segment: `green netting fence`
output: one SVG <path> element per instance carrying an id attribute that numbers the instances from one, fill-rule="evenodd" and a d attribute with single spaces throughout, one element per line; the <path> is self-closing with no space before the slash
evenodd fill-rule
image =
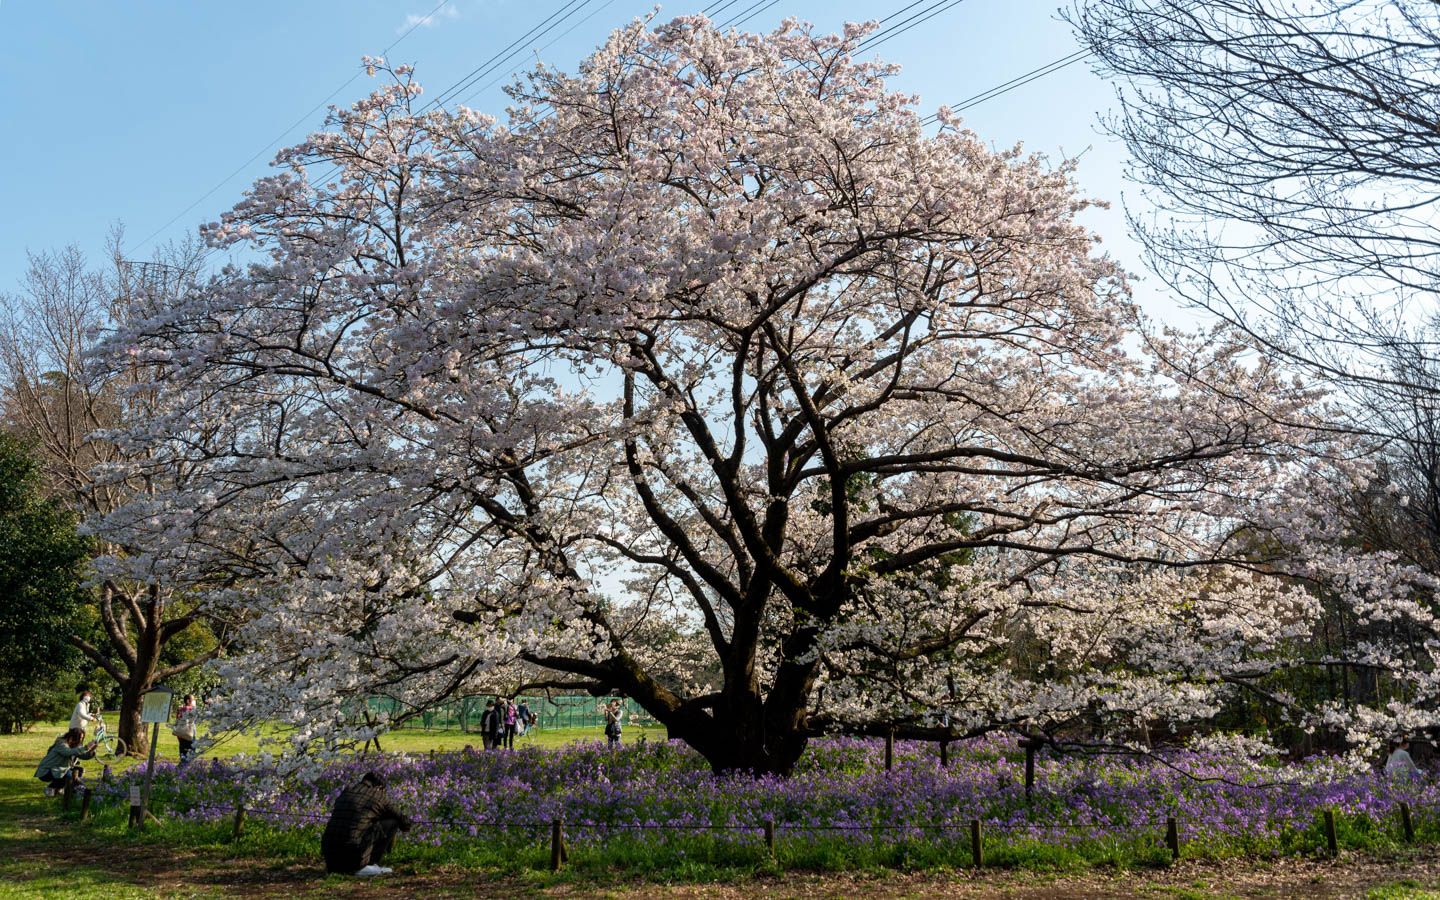
<path id="1" fill-rule="evenodd" d="M 543 729 L 590 728 L 603 728 L 601 705 L 608 700 L 585 695 L 569 696 L 516 698 L 517 706 L 523 698 L 531 712 L 539 716 L 538 728 Z M 482 696 L 448 701 L 428 708 L 406 723 L 406 727 L 419 728 L 429 731 L 478 731 L 487 698 Z M 366 704 L 371 713 L 383 713 L 394 718 L 406 710 L 398 701 L 382 697 L 371 697 Z M 643 709 L 632 700 L 626 699 L 621 701 L 626 713 L 626 725 L 651 721 Z"/>

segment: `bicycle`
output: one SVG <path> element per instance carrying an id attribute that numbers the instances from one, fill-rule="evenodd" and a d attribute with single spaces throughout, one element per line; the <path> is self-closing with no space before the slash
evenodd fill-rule
<path id="1" fill-rule="evenodd" d="M 110 733 L 103 719 L 97 719 L 94 733 L 91 740 L 95 740 L 96 758 L 105 761 L 112 761 L 125 756 L 127 748 L 124 740 Z"/>

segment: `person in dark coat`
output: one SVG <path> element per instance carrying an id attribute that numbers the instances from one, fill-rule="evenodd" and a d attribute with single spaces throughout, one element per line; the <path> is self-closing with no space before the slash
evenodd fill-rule
<path id="1" fill-rule="evenodd" d="M 412 824 L 410 819 L 395 809 L 386 796 L 384 778 L 369 771 L 355 787 L 346 788 L 336 800 L 330 818 L 322 835 L 321 846 L 327 872 L 371 874 L 362 870 L 375 865 L 392 849 L 397 832 L 410 830 Z"/>
<path id="2" fill-rule="evenodd" d="M 494 700 L 487 700 L 485 709 L 480 720 L 480 725 L 483 746 L 486 750 L 495 749 L 495 735 L 497 730 L 497 718 L 498 712 Z"/>

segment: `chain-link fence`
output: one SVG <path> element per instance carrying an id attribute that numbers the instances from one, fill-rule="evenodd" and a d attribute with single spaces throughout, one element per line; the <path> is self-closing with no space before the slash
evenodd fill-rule
<path id="1" fill-rule="evenodd" d="M 540 717 L 537 725 L 539 729 L 600 728 L 604 725 L 602 705 L 609 702 L 609 698 L 599 698 L 587 695 L 514 698 L 517 705 L 523 701 L 532 713 Z M 453 700 L 432 706 L 407 722 L 406 727 L 417 727 L 429 731 L 478 731 L 488 697 L 477 697 Z M 393 719 L 409 711 L 403 704 L 390 698 L 371 697 L 367 705 L 371 713 L 384 713 Z M 647 713 L 633 700 L 625 699 L 623 703 L 626 724 L 650 721 Z"/>

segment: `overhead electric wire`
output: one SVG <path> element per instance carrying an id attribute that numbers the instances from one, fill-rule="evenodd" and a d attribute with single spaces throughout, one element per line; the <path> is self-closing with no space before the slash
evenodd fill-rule
<path id="1" fill-rule="evenodd" d="M 1093 55 L 1094 50 L 1079 50 L 1015 77 L 1008 81 L 972 96 L 950 107 L 952 111 L 961 111 L 988 101 L 1032 82 L 1083 60 Z M 938 120 L 938 114 L 932 114 L 921 121 L 925 124 L 930 124 Z"/>
<path id="2" fill-rule="evenodd" d="M 135 250 L 144 246 L 244 171 L 259 158 L 296 128 L 313 117 L 315 113 L 326 106 L 332 99 L 361 76 L 358 71 L 238 167 L 209 190 L 137 244 Z M 405 39 L 410 33 L 427 22 L 452 0 L 442 0 L 428 14 L 414 22 L 382 51 L 383 56 Z"/>
<path id="3" fill-rule="evenodd" d="M 447 98 L 452 99 L 457 92 L 492 71 L 497 64 L 501 64 L 521 51 L 511 50 L 519 43 L 533 37 L 543 37 L 576 12 L 595 1 L 593 0 L 570 0 L 552 14 L 511 43 L 505 48 L 498 52 L 454 83 L 448 88 L 429 102 L 421 111 L 439 107 Z M 383 52 L 386 53 L 401 40 L 422 23 L 430 18 L 451 0 L 444 0 L 425 17 L 414 24 Z M 221 187 L 226 182 L 222 182 L 180 214 L 183 215 Z M 318 181 L 323 182 L 340 170 L 340 166 L 336 165 L 321 176 Z M 263 150 L 250 159 L 235 173 L 227 177 L 227 182 L 266 151 Z M 202 259 L 207 260 L 222 248 L 216 247 L 211 247 L 204 254 Z M 331 98 L 359 77 L 358 72 L 336 91 L 331 94 Z M 608 0 L 600 9 L 609 5 L 615 0 Z M 311 110 L 307 115 L 312 115 L 315 110 Z M 599 9 L 598 9 L 591 13 L 592 17 Z M 172 222 L 179 218 L 178 214 Z M 321 103 L 328 102 L 329 98 Z M 557 21 L 556 15 L 560 16 Z M 321 107 L 317 106 L 317 110 Z"/>
<path id="4" fill-rule="evenodd" d="M 871 49 L 965 2 L 965 0 L 941 0 L 933 5 L 888 28 L 883 29 L 868 36 L 857 45 L 856 52 Z"/>
<path id="5" fill-rule="evenodd" d="M 422 111 L 441 106 L 483 78 L 514 55 L 525 52 L 514 48 L 533 37 L 545 35 L 560 23 L 594 0 L 570 0 L 538 24 L 503 48 L 454 84 L 439 94 L 424 107 Z"/>
<path id="6" fill-rule="evenodd" d="M 617 0 L 606 0 L 606 2 L 592 11 L 584 17 L 574 23 L 565 31 L 558 35 L 547 43 L 535 49 L 536 54 L 547 49 L 562 40 L 576 29 L 613 4 Z M 466 97 L 461 103 L 469 104 L 486 91 L 505 79 L 509 74 L 498 76 Z"/>
<path id="7" fill-rule="evenodd" d="M 524 51 L 519 45 L 532 38 L 543 37 L 596 0 L 569 0 L 538 24 L 483 62 L 430 101 L 421 111 L 439 107 Z M 961 0 L 914 0 L 880 21 L 890 21 L 928 2 L 929 6 L 869 36 L 856 45 L 855 52 L 873 48 L 965 2 Z M 1078 51 L 969 98 L 952 108 L 957 111 L 985 102 L 1092 55 L 1093 51 Z M 724 29 L 737 26 L 778 4 L 780 0 L 757 0 L 715 27 Z M 162 227 L 162 231 L 237 175 L 283 136 L 283 133 L 238 169 Z M 537 50 L 542 50 L 552 46 L 616 1 L 608 0 Z M 715 0 L 701 12 L 712 20 L 742 0 Z M 395 45 L 417 27 L 435 15 L 450 0 L 444 0 L 423 19 L 417 21 L 390 46 Z M 358 72 L 306 116 L 311 115 L 358 77 Z M 464 99 L 467 103 L 497 83 L 498 79 L 483 85 Z M 932 114 L 923 120 L 927 125 L 939 118 Z M 338 170 L 337 166 L 322 177 L 321 182 Z M 208 256 L 220 248 L 212 248 L 204 255 Z"/>

